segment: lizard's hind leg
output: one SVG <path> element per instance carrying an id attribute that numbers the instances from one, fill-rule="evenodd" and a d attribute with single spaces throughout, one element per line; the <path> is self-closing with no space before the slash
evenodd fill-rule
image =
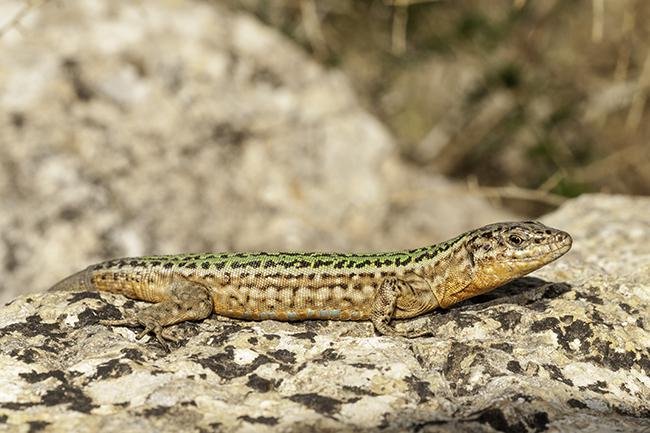
<path id="1" fill-rule="evenodd" d="M 199 320 L 208 317 L 213 310 L 213 305 L 209 290 L 204 286 L 181 277 L 172 278 L 171 284 L 159 289 L 163 296 L 163 300 L 138 312 L 134 317 L 116 320 L 102 320 L 99 324 L 113 326 L 143 326 L 144 330 L 137 336 L 138 340 L 150 332 L 154 334 L 163 347 L 168 348 L 167 341 L 179 341 L 165 327 L 190 320 Z"/>

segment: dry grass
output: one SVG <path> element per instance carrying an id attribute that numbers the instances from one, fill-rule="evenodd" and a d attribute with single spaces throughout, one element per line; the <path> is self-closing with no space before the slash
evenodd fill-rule
<path id="1" fill-rule="evenodd" d="M 232 7 L 250 11 L 271 25 L 283 30 L 322 60 L 322 52 L 316 45 L 328 47 L 329 57 L 323 62 L 336 65 L 347 73 L 367 107 L 378 115 L 397 137 L 405 157 L 420 167 L 463 179 L 476 177 L 482 195 L 512 198 L 518 210 L 535 214 L 561 202 L 561 198 L 592 191 L 640 194 L 650 194 L 649 114 L 646 101 L 650 84 L 650 4 L 641 0 L 610 2 L 599 0 L 532 2 L 521 0 L 501 0 L 487 3 L 476 0 L 445 1 L 395 0 L 314 2 L 308 14 L 295 8 L 295 3 L 289 0 L 272 3 L 252 0 L 230 3 Z M 308 27 L 318 27 L 319 41 L 315 42 Z"/>

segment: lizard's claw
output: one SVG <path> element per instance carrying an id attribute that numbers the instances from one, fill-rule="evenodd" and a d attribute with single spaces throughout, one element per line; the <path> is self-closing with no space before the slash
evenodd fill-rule
<path id="1" fill-rule="evenodd" d="M 180 340 L 172 334 L 169 329 L 165 328 L 158 324 L 152 321 L 146 321 L 135 318 L 127 318 L 125 319 L 118 319 L 114 320 L 110 319 L 104 320 L 100 320 L 99 324 L 107 326 L 115 326 L 138 327 L 143 326 L 144 330 L 137 335 L 136 339 L 140 340 L 149 333 L 153 333 L 158 341 L 167 352 L 171 351 L 168 342 L 169 341 L 176 343 Z"/>

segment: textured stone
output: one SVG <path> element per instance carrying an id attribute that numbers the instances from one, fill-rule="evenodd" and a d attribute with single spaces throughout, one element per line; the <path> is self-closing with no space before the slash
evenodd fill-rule
<path id="1" fill-rule="evenodd" d="M 166 354 L 150 336 L 138 343 L 135 330 L 99 326 L 96 321 L 134 311 L 147 305 L 115 295 L 91 293 L 48 293 L 20 297 L 0 310 L 0 419 L 7 428 L 29 421 L 35 430 L 45 425 L 51 431 L 174 431 L 191 429 L 207 431 L 320 431 L 531 432 L 634 432 L 650 430 L 650 333 L 648 329 L 650 289 L 649 199 L 595 195 L 572 201 L 543 221 L 571 232 L 575 247 L 561 260 L 507 286 L 444 311 L 417 320 L 434 330 L 434 337 L 413 339 L 374 336 L 371 324 L 315 321 L 295 323 L 210 320 L 178 326 L 176 331 L 183 341 Z"/>

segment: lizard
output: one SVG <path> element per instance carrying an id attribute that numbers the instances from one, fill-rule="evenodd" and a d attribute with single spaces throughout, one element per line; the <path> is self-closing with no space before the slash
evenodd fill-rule
<path id="1" fill-rule="evenodd" d="M 525 275 L 559 258 L 571 248 L 573 238 L 567 233 L 535 221 L 494 223 L 472 230 L 441 243 L 409 250 L 363 254 L 314 252 L 310 253 L 253 252 L 249 253 L 214 253 L 162 255 L 114 259 L 89 266 L 54 285 L 50 290 L 95 290 L 116 293 L 134 299 L 156 303 L 127 318 L 99 321 L 102 325 L 144 327 L 137 339 L 152 333 L 165 348 L 168 341 L 179 341 L 170 331 L 173 325 L 186 321 L 205 319 L 213 313 L 235 319 L 288 321 L 314 319 L 343 320 L 370 320 L 379 334 L 391 336 L 416 337 L 431 333 L 428 329 L 406 330 L 396 328 L 393 319 L 406 319 L 428 313 L 437 308 L 447 308 L 466 299 L 488 292 L 512 280 Z"/>

